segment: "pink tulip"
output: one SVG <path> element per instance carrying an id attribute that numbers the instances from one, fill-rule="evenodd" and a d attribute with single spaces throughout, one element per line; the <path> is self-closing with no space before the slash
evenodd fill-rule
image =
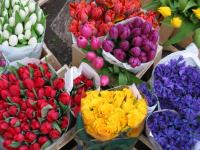
<path id="1" fill-rule="evenodd" d="M 92 50 L 96 50 L 100 48 L 101 46 L 101 42 L 99 38 L 93 36 L 91 40 L 91 46 Z"/>
<path id="2" fill-rule="evenodd" d="M 90 38 L 91 37 L 93 32 L 92 33 L 92 29 L 89 25 L 85 24 L 86 25 L 82 25 L 80 31 L 81 35 L 87 38 Z"/>
<path id="3" fill-rule="evenodd" d="M 91 62 L 96 58 L 96 53 L 94 52 L 87 52 L 86 57 L 87 60 Z"/>
<path id="4" fill-rule="evenodd" d="M 101 57 L 96 57 L 93 61 L 92 63 L 94 67 L 94 68 L 99 69 L 101 69 L 104 65 L 104 59 Z"/>
<path id="5" fill-rule="evenodd" d="M 106 75 L 102 75 L 100 81 L 102 87 L 108 86 L 110 82 L 109 77 Z"/>
<path id="6" fill-rule="evenodd" d="M 87 47 L 88 41 L 84 36 L 79 36 L 77 39 L 77 43 L 78 47 L 85 48 Z"/>

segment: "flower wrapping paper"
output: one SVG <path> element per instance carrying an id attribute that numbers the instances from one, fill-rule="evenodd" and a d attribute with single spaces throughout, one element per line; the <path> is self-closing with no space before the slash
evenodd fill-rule
<path id="1" fill-rule="evenodd" d="M 161 47 L 158 45 L 157 50 L 156 56 L 155 56 L 154 60 L 150 61 L 146 63 L 141 63 L 141 65 L 134 68 L 131 67 L 128 63 L 124 63 L 120 61 L 116 58 L 110 53 L 103 50 L 102 53 L 103 56 L 105 60 L 112 64 L 116 65 L 122 68 L 124 68 L 129 71 L 135 73 L 135 74 L 139 72 L 145 68 L 152 63 L 153 63 L 153 62 L 155 59 L 158 53 L 158 49 Z M 134 20 L 137 17 L 133 17 L 133 18 L 128 19 L 120 22 L 115 25 L 120 24 L 125 24 Z M 106 37 L 105 35 L 105 39 L 109 36 L 108 34 Z"/>
<path id="2" fill-rule="evenodd" d="M 73 80 L 80 76 L 82 74 L 86 77 L 90 79 L 93 78 L 94 80 L 95 86 L 97 90 L 100 90 L 100 78 L 99 76 L 94 69 L 89 66 L 89 65 L 85 63 L 80 63 L 82 64 L 78 67 L 80 68 L 72 67 L 65 73 L 65 80 L 66 84 L 65 87 L 68 93 L 70 93 L 73 88 Z"/>

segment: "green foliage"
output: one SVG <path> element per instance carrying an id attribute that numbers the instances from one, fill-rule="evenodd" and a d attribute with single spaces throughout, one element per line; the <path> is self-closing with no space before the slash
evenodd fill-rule
<path id="1" fill-rule="evenodd" d="M 194 36 L 194 40 L 195 44 L 199 47 L 197 48 L 200 48 L 200 28 L 199 28 L 195 31 Z"/>

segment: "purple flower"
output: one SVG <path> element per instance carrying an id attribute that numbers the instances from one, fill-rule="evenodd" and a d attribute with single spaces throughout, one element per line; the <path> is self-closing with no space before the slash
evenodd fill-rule
<path id="1" fill-rule="evenodd" d="M 88 40 L 83 36 L 79 36 L 77 39 L 77 43 L 78 47 L 85 48 L 86 48 L 88 44 Z"/>
<path id="2" fill-rule="evenodd" d="M 129 39 L 129 37 L 131 33 L 130 28 L 128 26 L 124 26 L 122 31 L 121 31 L 120 35 L 119 35 L 122 40 L 126 40 L 128 37 Z"/>
<path id="3" fill-rule="evenodd" d="M 152 26 L 149 22 L 146 21 L 144 24 L 143 22 L 142 29 L 143 34 L 149 34 L 147 33 L 151 32 Z"/>
<path id="4" fill-rule="evenodd" d="M 141 34 L 141 28 L 136 28 L 132 29 L 131 33 L 136 37 L 136 36 L 140 36 Z"/>
<path id="5" fill-rule="evenodd" d="M 125 40 L 123 41 L 121 41 L 119 46 L 121 46 L 119 47 L 125 51 L 129 50 L 129 44 L 130 46 L 129 41 Z"/>
<path id="6" fill-rule="evenodd" d="M 119 61 L 124 62 L 124 61 L 126 57 L 126 56 L 125 52 L 121 49 L 115 49 L 114 51 L 114 55 Z"/>
<path id="7" fill-rule="evenodd" d="M 141 62 L 138 58 L 131 57 L 128 62 L 131 66 L 133 68 L 138 67 L 136 66 L 140 66 Z"/>
<path id="8" fill-rule="evenodd" d="M 141 37 L 137 36 L 138 37 L 133 38 L 132 43 L 132 45 L 136 47 L 140 47 L 142 45 L 142 41 L 143 41 Z"/>
<path id="9" fill-rule="evenodd" d="M 142 19 L 138 17 L 134 19 L 132 23 L 134 26 L 135 27 L 136 27 L 140 28 L 143 23 Z"/>
<path id="10" fill-rule="evenodd" d="M 114 47 L 114 43 L 110 40 L 106 39 L 107 40 L 104 40 L 102 44 L 102 48 L 107 52 L 112 52 L 112 51 Z"/>
<path id="11" fill-rule="evenodd" d="M 141 53 L 141 49 L 138 47 L 133 47 L 135 48 L 131 48 L 130 52 L 132 56 L 137 57 L 139 57 Z"/>
<path id="12" fill-rule="evenodd" d="M 112 26 L 109 31 L 109 34 L 112 39 L 117 39 L 118 37 L 118 28 L 116 26 Z"/>

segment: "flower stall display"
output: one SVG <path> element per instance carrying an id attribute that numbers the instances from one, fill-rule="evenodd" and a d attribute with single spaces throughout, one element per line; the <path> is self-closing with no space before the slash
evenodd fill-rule
<path id="1" fill-rule="evenodd" d="M 9 68 L 9 72 L 6 74 L 2 74 L 0 78 L 0 95 L 1 99 L 0 104 L 0 135 L 3 141 L 1 149 L 5 149 L 9 150 L 13 149 L 26 150 L 37 150 L 44 149 L 48 147 L 55 141 L 61 137 L 64 132 L 68 129 L 69 121 L 69 111 L 70 95 L 64 90 L 65 83 L 64 79 L 57 76 L 46 63 L 41 62 L 36 59 L 23 59 L 22 61 L 14 62 L 10 64 Z"/>
<path id="2" fill-rule="evenodd" d="M 108 37 L 103 41 L 102 45 L 103 51 L 103 55 L 106 60 L 112 64 L 113 64 L 126 69 L 132 72 L 136 73 L 147 66 L 152 61 L 154 60 L 155 56 L 156 56 L 158 43 L 159 35 L 158 31 L 152 27 L 152 24 L 147 21 L 146 21 L 139 17 L 135 17 L 124 21 L 118 24 L 111 27 Z"/>
<path id="3" fill-rule="evenodd" d="M 153 79 L 152 86 L 153 84 L 153 89 L 158 98 L 160 104 L 161 110 L 160 112 L 156 112 L 152 114 L 147 121 L 147 125 L 149 129 L 147 129 L 150 140 L 158 143 L 156 145 L 164 150 L 173 149 L 179 149 L 183 148 L 187 150 L 193 149 L 194 145 L 196 150 L 200 147 L 195 145 L 199 142 L 200 121 L 198 120 L 200 109 L 200 93 L 199 89 L 200 85 L 200 61 L 198 57 L 198 49 L 195 44 L 191 44 L 186 50 L 174 53 L 164 58 L 160 62 L 155 68 L 153 72 Z M 175 114 L 168 111 L 162 109 L 168 109 L 172 110 L 176 112 Z"/>
<path id="4" fill-rule="evenodd" d="M 78 117 L 77 116 L 80 110 L 81 100 L 85 95 L 85 93 L 89 90 L 100 90 L 100 78 L 96 71 L 87 64 L 86 63 L 82 63 L 79 67 L 80 68 L 72 67 L 65 73 L 65 80 L 66 84 L 65 86 L 68 93 L 70 93 L 71 98 L 70 102 L 72 113 L 74 117 Z"/>
<path id="5" fill-rule="evenodd" d="M 146 101 L 140 94 L 137 89 L 135 85 L 128 87 L 123 87 L 109 90 L 99 91 L 90 91 L 86 92 L 86 96 L 81 100 L 81 112 L 78 117 L 77 126 L 78 133 L 77 138 L 86 145 L 90 149 L 95 149 L 95 147 L 102 148 L 115 149 L 122 148 L 129 149 L 133 147 L 136 141 L 136 137 L 139 136 L 143 128 L 144 121 L 146 117 L 147 113 L 147 105 Z M 84 131 L 78 131 L 84 127 Z"/>
<path id="6" fill-rule="evenodd" d="M 2 74 L 6 69 L 7 64 L 8 66 L 8 62 L 6 58 L 3 54 L 4 53 L 0 52 L 0 74 Z"/>
<path id="7" fill-rule="evenodd" d="M 175 44 L 180 42 L 189 36 L 190 36 L 196 32 L 194 31 L 200 28 L 199 22 L 200 24 L 200 5 L 199 0 L 173 0 L 168 0 L 164 1 L 160 0 L 155 0 L 143 8 L 150 10 L 157 10 L 162 16 L 163 24 L 166 24 L 171 26 L 175 28 L 177 30 L 176 31 L 169 40 L 165 43 L 166 45 Z M 197 33 L 195 37 L 193 37 L 193 41 L 199 46 L 200 44 L 198 39 L 200 39 L 200 35 L 198 34 L 197 36 Z"/>
<path id="8" fill-rule="evenodd" d="M 13 61 L 22 59 L 26 57 L 40 58 L 41 53 L 42 49 L 43 41 L 46 25 L 46 17 L 43 12 L 42 10 L 37 3 L 33 0 L 1 0 L 0 11 L 0 48 L 9 61 Z"/>

